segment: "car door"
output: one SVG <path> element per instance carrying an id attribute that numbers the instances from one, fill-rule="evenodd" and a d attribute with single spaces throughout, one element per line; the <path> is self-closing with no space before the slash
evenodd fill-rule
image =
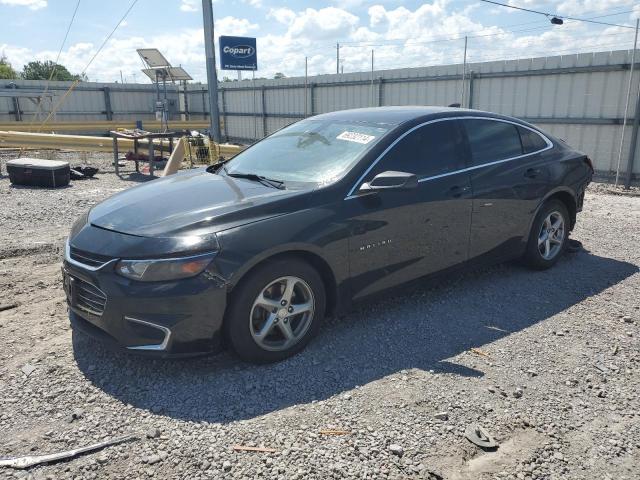
<path id="1" fill-rule="evenodd" d="M 368 169 L 345 202 L 351 227 L 349 247 L 351 285 L 353 297 L 357 298 L 460 263 L 467 259 L 471 214 L 471 187 L 469 175 L 466 171 L 466 147 L 464 135 L 458 122 L 450 118 L 426 123 L 411 129 L 399 137 Z M 362 184 L 370 181 L 377 175 L 385 171 L 407 172 L 418 176 L 418 187 L 406 190 L 384 190 L 369 192 L 359 190 Z"/>
<path id="2" fill-rule="evenodd" d="M 545 153 L 551 147 L 551 143 L 532 129 L 504 120 L 485 118 L 474 118 L 461 121 L 468 139 L 471 156 L 471 182 L 473 189 L 473 207 L 469 258 L 484 256 L 491 261 L 518 255 L 522 249 L 524 237 L 528 231 L 528 226 L 532 216 L 548 188 L 550 174 Z"/>

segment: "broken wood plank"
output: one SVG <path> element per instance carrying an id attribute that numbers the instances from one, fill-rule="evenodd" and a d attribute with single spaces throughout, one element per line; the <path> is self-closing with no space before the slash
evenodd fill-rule
<path id="1" fill-rule="evenodd" d="M 266 447 L 255 447 L 239 445 L 235 445 L 232 447 L 234 451 L 245 451 L 254 452 L 269 453 L 273 453 L 277 452 L 277 450 L 272 448 Z"/>
<path id="2" fill-rule="evenodd" d="M 12 303 L 8 304 L 0 304 L 0 312 L 16 308 L 18 307 L 18 303 Z"/>
<path id="3" fill-rule="evenodd" d="M 27 469 L 33 466 L 45 463 L 50 463 L 62 460 L 72 459 L 82 454 L 100 450 L 106 447 L 126 442 L 138 438 L 134 435 L 128 435 L 126 436 L 117 438 L 78 448 L 51 454 L 18 457 L 12 458 L 0 458 L 0 467 L 8 467 L 16 469 Z"/>
<path id="4" fill-rule="evenodd" d="M 478 348 L 474 348 L 476 347 L 470 349 L 471 352 L 481 356 L 487 357 L 491 356 L 486 352 Z"/>

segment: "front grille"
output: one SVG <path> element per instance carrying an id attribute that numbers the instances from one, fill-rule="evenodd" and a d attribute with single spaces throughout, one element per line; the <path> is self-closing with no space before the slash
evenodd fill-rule
<path id="1" fill-rule="evenodd" d="M 75 305 L 78 309 L 97 316 L 101 316 L 104 310 L 106 303 L 106 295 L 99 289 L 93 285 L 80 279 L 74 277 L 73 282 L 73 297 Z"/>
<path id="2" fill-rule="evenodd" d="M 71 246 L 69 254 L 71 258 L 75 261 L 88 266 L 93 267 L 99 267 L 112 260 L 112 257 L 92 253 L 80 250 Z"/>

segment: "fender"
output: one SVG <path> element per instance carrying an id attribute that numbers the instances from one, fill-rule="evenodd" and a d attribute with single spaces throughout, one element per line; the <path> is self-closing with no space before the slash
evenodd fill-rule
<path id="1" fill-rule="evenodd" d="M 577 197 L 575 191 L 566 186 L 560 186 L 551 190 L 545 194 L 545 196 L 541 199 L 531 217 L 530 218 L 526 234 L 523 238 L 523 243 L 526 247 L 533 225 L 533 222 L 541 208 L 548 199 L 558 193 L 568 193 L 573 199 L 577 206 Z"/>
<path id="2" fill-rule="evenodd" d="M 307 243 L 288 243 L 279 245 L 249 259 L 236 269 L 226 281 L 227 293 L 231 293 L 236 286 L 257 266 L 274 258 L 279 255 L 290 254 L 304 257 L 318 270 L 325 283 L 328 303 L 327 312 L 331 315 L 345 310 L 351 304 L 351 291 L 348 280 L 348 260 L 345 256 L 344 261 L 334 259 L 334 262 L 329 261 L 324 251 L 315 245 Z M 345 267 L 338 271 L 336 265 Z"/>
<path id="3" fill-rule="evenodd" d="M 309 254 L 314 256 L 321 260 L 328 267 L 337 283 L 340 277 L 335 270 L 330 262 L 326 257 L 322 249 L 312 244 L 304 243 L 291 243 L 279 245 L 264 251 L 245 262 L 228 278 L 228 285 L 230 290 L 238 284 L 247 273 L 259 264 L 278 255 L 291 253 L 292 254 Z"/>

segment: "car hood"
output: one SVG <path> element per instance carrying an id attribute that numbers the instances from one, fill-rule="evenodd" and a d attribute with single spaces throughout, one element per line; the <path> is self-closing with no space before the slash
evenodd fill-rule
<path id="1" fill-rule="evenodd" d="M 183 235 L 198 232 L 212 232 L 286 213 L 287 199 L 303 193 L 299 190 L 279 190 L 257 182 L 209 173 L 202 169 L 197 169 L 156 180 L 119 193 L 100 203 L 91 210 L 88 220 L 91 225 L 104 229 L 126 234 L 150 237 Z"/>

